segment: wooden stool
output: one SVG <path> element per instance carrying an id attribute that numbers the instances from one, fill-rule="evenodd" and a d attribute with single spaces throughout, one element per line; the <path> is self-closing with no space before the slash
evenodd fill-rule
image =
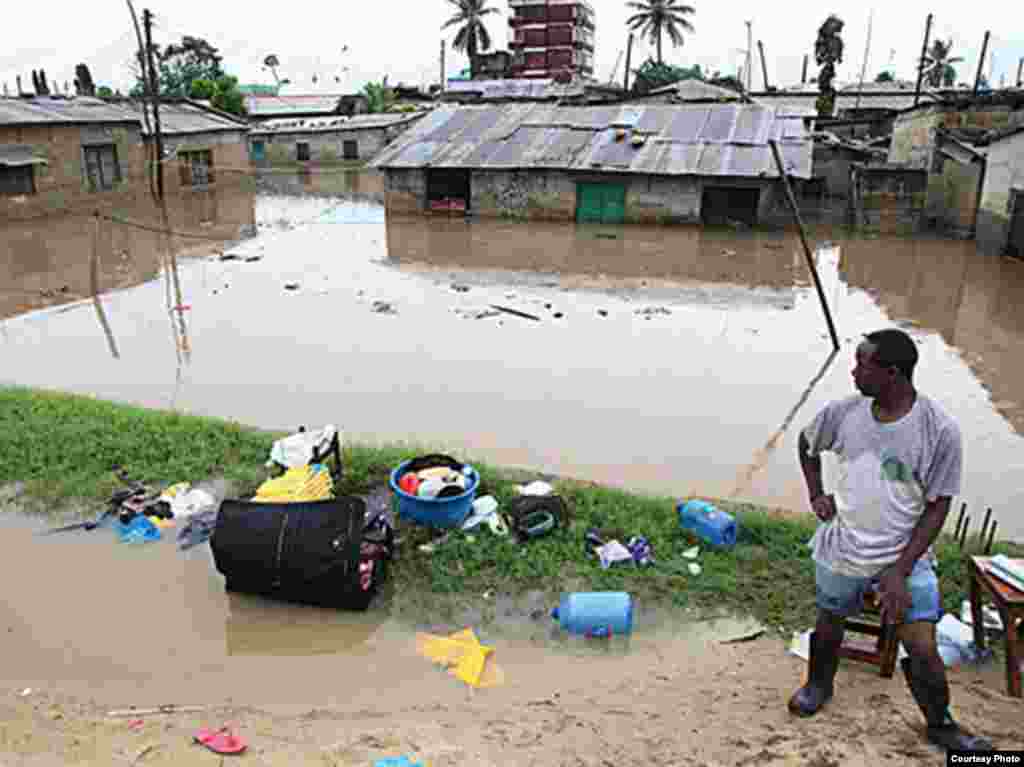
<path id="1" fill-rule="evenodd" d="M 986 571 L 990 557 L 971 556 L 967 559 L 970 590 L 970 598 L 975 646 L 979 651 L 984 649 L 986 641 L 982 607 L 982 594 L 990 596 L 1003 621 L 1006 656 L 1006 673 L 1008 696 L 1022 698 L 1022 668 L 1024 661 L 1021 644 L 1018 640 L 1021 629 L 1019 623 L 1024 617 L 1024 592 L 1019 591 Z"/>
<path id="2" fill-rule="evenodd" d="M 884 678 L 890 678 L 894 675 L 899 645 L 896 625 L 886 625 L 882 618 L 877 591 L 867 591 L 864 596 L 862 613 L 868 620 L 850 619 L 846 621 L 846 632 L 876 637 L 876 641 L 870 642 L 846 638 L 839 651 L 839 657 L 866 663 L 878 666 L 880 675 Z"/>

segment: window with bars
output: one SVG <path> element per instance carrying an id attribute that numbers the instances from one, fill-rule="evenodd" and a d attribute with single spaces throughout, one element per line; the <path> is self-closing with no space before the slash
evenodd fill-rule
<path id="1" fill-rule="evenodd" d="M 28 165 L 10 166 L 0 165 L 0 196 L 17 196 L 35 194 L 34 165 Z"/>
<path id="2" fill-rule="evenodd" d="M 83 146 L 86 174 L 92 192 L 111 190 L 121 181 L 121 175 L 117 153 L 117 147 L 112 144 L 107 145 Z"/>
<path id="3" fill-rule="evenodd" d="M 179 167 L 182 187 L 204 187 L 214 182 L 212 150 L 198 150 L 179 152 Z"/>

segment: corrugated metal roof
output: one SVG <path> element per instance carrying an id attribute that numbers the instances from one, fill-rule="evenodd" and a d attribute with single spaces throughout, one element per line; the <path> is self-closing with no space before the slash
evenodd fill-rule
<path id="1" fill-rule="evenodd" d="M 16 167 L 37 164 L 49 164 L 46 159 L 35 155 L 31 146 L 18 144 L 0 144 L 0 165 L 11 167 Z"/>
<path id="2" fill-rule="evenodd" d="M 0 97 L 0 125 L 63 124 L 84 124 L 138 122 L 139 118 L 121 105 L 109 104 L 99 99 L 78 97 L 73 99 L 53 98 L 46 97 L 29 99 Z"/>
<path id="3" fill-rule="evenodd" d="M 498 107 L 440 107 L 386 148 L 370 165 L 382 168 L 537 168 L 659 174 L 761 177 L 777 176 L 768 140 L 777 139 L 789 174 L 810 179 L 813 144 L 801 117 L 787 117 L 771 108 L 755 104 L 662 105 L 607 107 L 555 107 L 539 103 Z"/>
<path id="4" fill-rule="evenodd" d="M 249 95 L 245 97 L 246 110 L 250 117 L 286 116 L 292 114 L 319 114 L 328 115 L 336 112 L 342 98 L 340 95 L 305 95 L 283 96 Z"/>
<path id="5" fill-rule="evenodd" d="M 283 133 L 310 133 L 333 132 L 387 128 L 419 120 L 427 113 L 425 111 L 408 113 L 359 115 L 350 117 L 341 116 L 266 120 L 253 127 L 250 132 L 254 135 L 261 135 Z"/>
<path id="6" fill-rule="evenodd" d="M 530 79 L 509 78 L 492 80 L 451 80 L 447 83 L 444 96 L 455 99 L 462 95 L 473 95 L 484 101 L 489 100 L 521 99 L 536 100 L 555 99 L 582 96 L 585 92 L 585 86 L 582 82 L 566 83 L 557 83 L 551 79 L 538 78 Z"/>
<path id="7" fill-rule="evenodd" d="M 230 131 L 248 131 L 249 125 L 187 103 L 161 103 L 159 110 L 162 134 L 175 135 Z M 140 102 L 131 102 L 129 108 L 141 118 L 143 106 Z M 146 106 L 148 112 L 152 117 L 152 110 Z"/>

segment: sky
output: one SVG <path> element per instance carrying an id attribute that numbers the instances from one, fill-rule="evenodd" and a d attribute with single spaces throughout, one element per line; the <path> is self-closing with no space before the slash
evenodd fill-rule
<path id="1" fill-rule="evenodd" d="M 439 81 L 441 39 L 448 39 L 447 72 L 450 77 L 468 65 L 465 55 L 450 50 L 455 30 L 440 30 L 453 11 L 449 0 L 394 0 L 381 6 L 375 2 L 292 0 L 282 5 L 224 0 L 151 0 L 145 5 L 155 16 L 154 40 L 163 46 L 186 35 L 205 37 L 222 52 L 225 69 L 245 83 L 273 83 L 272 74 L 261 66 L 266 54 L 275 53 L 281 61 L 280 76 L 291 80 L 290 93 L 351 93 L 387 75 L 391 84 L 425 85 Z M 770 85 L 799 84 L 803 55 L 811 54 L 809 76 L 814 75 L 813 46 L 818 28 L 830 12 L 844 19 L 845 54 L 837 76 L 840 81 L 857 82 L 864 62 L 869 16 L 874 14 L 867 80 L 888 68 L 899 78 L 913 81 L 928 12 L 934 13 L 932 38 L 952 39 L 955 53 L 966 59 L 958 68 L 958 80 L 973 83 L 985 30 L 993 31 L 984 70 L 994 86 L 1015 83 L 1019 58 L 1024 55 L 1024 26 L 1011 31 L 1011 0 L 984 3 L 978 8 L 951 0 L 889 2 L 873 7 L 857 0 L 835 0 L 829 5 L 798 0 L 777 4 L 741 0 L 713 3 L 690 0 L 697 11 L 691 19 L 696 29 L 679 49 L 664 41 L 665 62 L 735 75 L 744 62 L 747 43 L 746 20 L 752 21 L 755 91 L 764 85 L 756 43 L 763 41 Z M 127 91 L 134 79 L 129 66 L 136 43 L 126 2 L 110 0 L 76 3 L 41 0 L 37 3 L 7 3 L 0 38 L 0 80 L 13 96 L 18 73 L 26 89 L 31 89 L 31 69 L 41 67 L 62 91 L 66 82 L 73 86 L 75 64 L 87 62 L 96 83 Z M 624 73 L 628 10 L 623 0 L 591 0 L 596 16 L 595 79 L 607 82 L 613 73 L 620 84 Z M 493 47 L 507 48 L 509 8 L 506 0 L 487 0 L 501 13 L 488 17 Z M 654 46 L 644 39 L 634 42 L 633 68 L 654 52 Z"/>

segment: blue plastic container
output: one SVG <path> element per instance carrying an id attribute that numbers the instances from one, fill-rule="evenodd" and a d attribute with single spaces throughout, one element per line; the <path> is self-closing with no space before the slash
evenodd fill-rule
<path id="1" fill-rule="evenodd" d="M 677 506 L 682 528 L 694 533 L 705 542 L 713 546 L 723 548 L 730 548 L 736 544 L 738 530 L 736 521 L 731 515 L 717 508 L 713 504 L 699 500 L 692 500 L 685 503 L 681 503 Z"/>
<path id="2" fill-rule="evenodd" d="M 624 592 L 582 592 L 562 595 L 559 606 L 552 611 L 552 618 L 558 621 L 563 629 L 574 634 L 601 636 L 631 633 L 633 622 L 633 601 L 631 596 Z"/>
<path id="3" fill-rule="evenodd" d="M 411 461 L 406 461 L 393 470 L 390 477 L 390 486 L 397 501 L 397 513 L 400 518 L 406 518 L 421 524 L 437 528 L 452 528 L 460 526 L 470 514 L 479 482 L 479 473 L 470 465 L 466 474 L 467 488 L 461 495 L 442 498 L 426 498 L 410 495 L 398 486 L 399 479 L 406 473 L 406 468 Z"/>

